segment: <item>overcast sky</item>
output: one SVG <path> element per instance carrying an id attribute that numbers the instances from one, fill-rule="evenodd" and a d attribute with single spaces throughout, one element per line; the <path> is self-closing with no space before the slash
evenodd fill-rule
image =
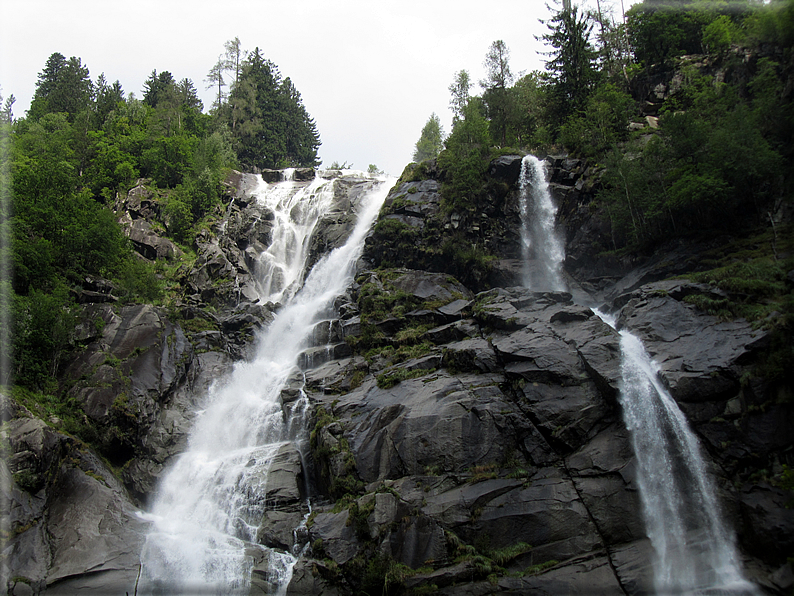
<path id="1" fill-rule="evenodd" d="M 514 75 L 544 68 L 543 45 L 534 38 L 547 30 L 538 20 L 549 18 L 545 0 L 501 0 L 497 3 L 460 0 L 214 0 L 2 0 L 3 15 L 0 27 L 0 81 L 3 96 L 15 95 L 14 115 L 23 116 L 34 92 L 37 76 L 52 53 L 81 57 L 93 80 L 102 72 L 110 82 L 119 79 L 125 92 L 141 97 L 143 84 L 153 69 L 170 71 L 176 79 L 191 78 L 207 110 L 212 102 L 212 90 L 206 90 L 205 76 L 223 51 L 224 42 L 238 36 L 244 49 L 261 48 L 262 54 L 278 66 L 282 76 L 291 78 L 320 132 L 322 144 L 318 153 L 326 166 L 335 161 L 352 163 L 355 168 L 366 169 L 372 163 L 396 176 L 411 159 L 415 144 L 431 112 L 437 113 L 447 133 L 451 124 L 448 88 L 458 70 L 467 69 L 475 83 L 484 77 L 483 61 L 491 43 L 501 38 L 510 49 L 510 65 Z M 612 0 L 619 14 L 621 0 Z M 633 1 L 624 0 L 626 10 Z M 481 93 L 477 85 L 471 93 Z"/>

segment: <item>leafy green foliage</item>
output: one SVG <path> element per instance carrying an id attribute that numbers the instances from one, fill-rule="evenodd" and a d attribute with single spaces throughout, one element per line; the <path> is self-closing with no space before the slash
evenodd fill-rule
<path id="1" fill-rule="evenodd" d="M 502 145 L 507 144 L 507 121 L 510 110 L 510 98 L 508 89 L 512 83 L 513 77 L 509 64 L 509 50 L 503 40 L 497 40 L 492 43 L 487 54 L 484 63 L 486 70 L 486 78 L 479 83 L 485 89 L 482 98 L 490 123 L 491 137 Z"/>
<path id="2" fill-rule="evenodd" d="M 91 102 L 93 87 L 87 68 L 82 65 L 80 58 L 72 57 L 68 60 L 59 53 L 54 53 L 48 59 L 44 69 L 39 75 L 35 93 L 30 108 L 29 117 L 35 119 L 49 113 L 65 113 L 71 123 L 79 113 L 88 109 Z"/>
<path id="3" fill-rule="evenodd" d="M 79 58 L 66 59 L 53 53 L 39 77 L 36 94 L 27 118 L 7 124 L 11 150 L 3 155 L 13 190 L 10 213 L 4 213 L 1 223 L 12 238 L 14 330 L 14 370 L 16 382 L 37 390 L 56 391 L 58 365 L 70 349 L 74 307 L 70 291 L 81 286 L 86 275 L 114 280 L 116 296 L 124 302 L 140 300 L 157 301 L 164 293 L 154 265 L 137 260 L 108 205 L 143 175 L 165 190 L 160 210 L 175 241 L 190 242 L 197 226 L 220 202 L 222 181 L 235 158 L 226 126 L 201 112 L 201 104 L 189 79 L 176 82 L 169 73 L 154 73 L 145 84 L 144 101 L 125 99 L 119 83 L 109 85 L 102 74 L 94 86 Z"/>
<path id="4" fill-rule="evenodd" d="M 702 49 L 703 29 L 711 19 L 709 14 L 692 4 L 682 5 L 672 2 L 667 3 L 643 2 L 632 7 L 626 14 L 630 41 L 637 61 L 648 66 L 661 63 L 673 57 L 684 54 L 699 54 Z"/>
<path id="5" fill-rule="evenodd" d="M 707 230 L 734 231 L 746 225 L 748 218 L 758 220 L 766 215 L 760 208 L 779 196 L 784 187 L 782 177 L 787 159 L 781 151 L 791 139 L 791 116 L 769 108 L 778 104 L 779 88 L 770 76 L 771 64 L 762 61 L 759 65 L 760 82 L 749 86 L 756 91 L 753 98 L 742 98 L 734 88 L 716 82 L 710 77 L 692 72 L 685 80 L 672 109 L 662 114 L 659 132 L 636 153 L 615 152 L 607 161 L 604 190 L 599 195 L 611 218 L 614 248 L 649 246 L 671 235 Z M 776 121 L 775 131 L 764 122 L 768 119 Z"/>
<path id="6" fill-rule="evenodd" d="M 586 106 L 582 113 L 572 115 L 560 128 L 560 139 L 565 146 L 582 155 L 602 155 L 628 136 L 627 127 L 636 110 L 636 105 L 632 97 L 611 83 L 607 83 L 597 88 L 587 100 Z"/>
<path id="7" fill-rule="evenodd" d="M 69 347 L 71 338 L 77 319 L 67 291 L 62 285 L 49 292 L 33 289 L 26 295 L 18 295 L 13 298 L 13 348 L 15 380 L 18 384 L 48 392 L 53 392 L 57 390 L 55 375 L 61 362 Z"/>
<path id="8" fill-rule="evenodd" d="M 445 150 L 438 156 L 438 165 L 446 172 L 442 189 L 442 199 L 447 210 L 459 210 L 473 207 L 474 201 L 483 189 L 486 169 L 488 165 L 491 143 L 489 125 L 484 113 L 482 101 L 473 98 L 463 109 L 464 118 L 456 123 L 445 143 Z"/>

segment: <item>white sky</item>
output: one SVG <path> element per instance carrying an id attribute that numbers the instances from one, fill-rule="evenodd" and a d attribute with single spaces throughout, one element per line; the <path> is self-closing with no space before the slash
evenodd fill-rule
<path id="1" fill-rule="evenodd" d="M 458 0 L 186 0 L 0 0 L 3 15 L 0 27 L 0 81 L 3 96 L 15 95 L 14 115 L 23 116 L 34 93 L 37 76 L 52 53 L 81 57 L 93 80 L 102 72 L 110 82 L 119 79 L 125 92 L 141 97 L 143 84 L 153 69 L 170 71 L 176 79 L 191 78 L 207 110 L 214 95 L 203 80 L 224 49 L 224 42 L 238 36 L 245 50 L 262 49 L 262 54 L 278 66 L 282 77 L 291 77 L 321 135 L 320 157 L 325 164 L 345 161 L 362 170 L 373 164 L 396 176 L 411 159 L 420 132 L 432 112 L 438 113 L 445 131 L 450 132 L 449 87 L 457 70 L 466 69 L 475 83 L 484 77 L 483 60 L 492 42 L 501 38 L 510 49 L 510 65 L 514 74 L 543 69 L 543 45 L 533 37 L 547 31 L 537 20 L 549 18 L 545 0 L 502 0 L 492 3 Z M 621 0 L 612 0 L 619 14 Z M 635 0 L 624 0 L 626 10 Z"/>

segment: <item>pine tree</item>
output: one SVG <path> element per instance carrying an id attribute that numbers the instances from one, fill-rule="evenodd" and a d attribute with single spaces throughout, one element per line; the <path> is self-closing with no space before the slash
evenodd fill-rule
<path id="1" fill-rule="evenodd" d="M 221 110 L 226 95 L 222 88 L 227 87 L 223 74 L 225 69 L 223 60 L 220 56 L 215 65 L 209 71 L 205 80 L 207 84 L 206 89 L 209 89 L 217 87 L 217 94 L 216 99 L 212 105 L 212 109 L 217 110 Z"/>
<path id="2" fill-rule="evenodd" d="M 554 125 L 559 126 L 571 115 L 583 109 L 590 93 L 596 82 L 598 75 L 596 64 L 596 52 L 590 41 L 594 23 L 586 13 L 581 14 L 576 6 L 559 11 L 546 25 L 550 31 L 539 38 L 553 48 L 548 54 L 551 58 L 545 63 L 551 83 Z"/>
<path id="3" fill-rule="evenodd" d="M 240 163 L 250 168 L 268 168 L 318 165 L 317 153 L 320 143 L 315 123 L 304 107 L 300 94 L 289 79 L 282 80 L 277 66 L 263 57 L 258 47 L 243 62 L 240 77 L 230 93 L 226 112 Z"/>
<path id="4" fill-rule="evenodd" d="M 503 40 L 496 40 L 490 47 L 484 62 L 487 73 L 486 77 L 480 83 L 484 90 L 483 99 L 491 126 L 491 135 L 494 140 L 504 145 L 506 144 L 507 125 L 507 115 L 510 110 L 508 89 L 512 83 L 513 76 L 509 66 L 509 50 Z"/>
<path id="5" fill-rule="evenodd" d="M 469 92 L 471 85 L 469 74 L 467 70 L 461 70 L 456 73 L 454 82 L 448 88 L 451 94 L 450 107 L 453 113 L 453 124 L 462 119 L 464 109 L 468 102 L 470 97 Z"/>
<path id="6" fill-rule="evenodd" d="M 93 94 L 93 84 L 89 77 L 89 70 L 82 65 L 80 58 L 72 57 L 67 61 L 62 54 L 56 52 L 51 55 L 47 61 L 45 68 L 38 76 L 37 88 L 28 115 L 33 121 L 48 113 L 61 112 L 66 113 L 72 123 L 77 114 L 90 108 Z"/>
<path id="7" fill-rule="evenodd" d="M 439 118 L 434 112 L 423 127 L 420 138 L 416 143 L 413 161 L 418 163 L 425 160 L 435 158 L 440 152 L 443 147 L 443 129 L 441 126 Z"/>

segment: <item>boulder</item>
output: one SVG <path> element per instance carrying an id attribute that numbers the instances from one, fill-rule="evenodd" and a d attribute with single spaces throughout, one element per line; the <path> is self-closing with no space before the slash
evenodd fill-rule
<path id="1" fill-rule="evenodd" d="M 495 158 L 489 165 L 488 172 L 489 176 L 495 179 L 501 180 L 512 186 L 517 184 L 521 171 L 521 166 L 523 157 L 518 155 L 509 155 Z"/>
<path id="2" fill-rule="evenodd" d="M 618 326 L 627 328 L 640 337 L 649 353 L 660 366 L 659 374 L 676 399 L 683 402 L 694 402 L 732 397 L 738 392 L 742 363 L 750 360 L 752 355 L 769 344 L 770 332 L 763 329 L 757 329 L 745 320 L 725 321 L 698 311 L 694 306 L 683 301 L 688 292 L 698 291 L 684 282 L 669 281 L 649 284 L 634 292 L 624 306 L 618 319 Z"/>

